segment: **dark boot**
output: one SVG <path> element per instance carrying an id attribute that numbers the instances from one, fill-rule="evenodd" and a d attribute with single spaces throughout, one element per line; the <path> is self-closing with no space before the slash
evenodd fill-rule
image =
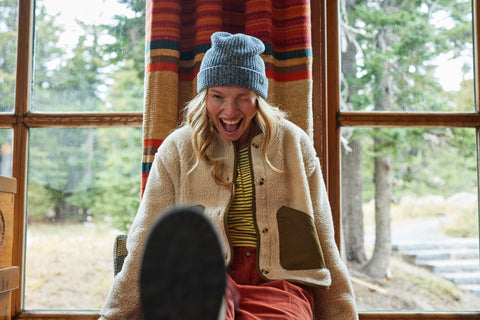
<path id="1" fill-rule="evenodd" d="M 144 320 L 152 320 L 175 319 L 182 320 L 218 320 L 220 311 L 223 307 L 223 297 L 225 293 L 226 277 L 223 253 L 216 231 L 211 223 L 197 207 L 184 207 L 172 209 L 163 214 L 153 227 L 146 244 L 141 269 L 140 281 L 141 299 Z"/>

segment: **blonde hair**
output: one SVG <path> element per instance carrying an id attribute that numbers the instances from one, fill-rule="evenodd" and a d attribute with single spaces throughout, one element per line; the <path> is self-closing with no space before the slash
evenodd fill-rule
<path id="1" fill-rule="evenodd" d="M 221 173 L 223 166 L 223 159 L 216 159 L 207 154 L 207 150 L 214 136 L 215 127 L 208 117 L 206 107 L 208 88 L 200 93 L 187 104 L 185 108 L 183 126 L 190 126 L 193 130 L 193 144 L 196 161 L 190 172 L 193 171 L 200 161 L 205 161 L 211 165 L 211 174 L 216 183 L 221 186 L 230 187 L 232 182 L 222 180 Z M 257 113 L 253 119 L 265 136 L 265 142 L 262 147 L 262 156 L 266 164 L 273 170 L 279 173 L 283 173 L 283 171 L 273 166 L 267 156 L 267 151 L 275 136 L 276 130 L 282 119 L 286 118 L 286 113 L 279 108 L 270 104 L 260 96 L 257 96 Z"/>

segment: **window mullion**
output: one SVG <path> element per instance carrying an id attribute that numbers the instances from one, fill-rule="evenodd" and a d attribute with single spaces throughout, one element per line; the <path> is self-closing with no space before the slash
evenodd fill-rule
<path id="1" fill-rule="evenodd" d="M 480 126 L 480 113 L 476 112 L 472 113 L 397 113 L 355 112 L 340 112 L 337 120 L 340 126 L 349 126 L 388 127 L 468 127 L 472 128 Z"/>
<path id="2" fill-rule="evenodd" d="M 327 135 L 326 142 L 327 160 L 325 178 L 329 197 L 334 225 L 337 246 L 341 249 L 341 227 L 340 202 L 340 127 L 336 120 L 340 109 L 339 70 L 339 50 L 338 27 L 338 1 L 325 1 L 325 31 L 323 36 L 325 37 L 325 53 L 326 59 L 324 67 L 326 74 L 326 80 L 324 86 L 326 99 L 323 107 L 326 111 L 326 117 Z"/>
<path id="3" fill-rule="evenodd" d="M 17 66 L 16 81 L 15 112 L 16 122 L 14 126 L 14 146 L 12 175 L 17 181 L 17 192 L 15 197 L 14 210 L 14 231 L 15 237 L 13 243 L 13 265 L 19 266 L 20 274 L 23 275 L 24 263 L 23 259 L 24 253 L 24 232 L 26 201 L 26 178 L 28 138 L 28 130 L 23 121 L 24 116 L 28 113 L 30 98 L 30 90 L 32 66 L 33 20 L 34 0 L 19 0 L 19 6 L 17 48 Z M 16 315 L 20 313 L 22 308 L 23 277 L 20 277 L 20 289 L 16 290 L 12 292 L 11 308 L 13 314 Z"/>

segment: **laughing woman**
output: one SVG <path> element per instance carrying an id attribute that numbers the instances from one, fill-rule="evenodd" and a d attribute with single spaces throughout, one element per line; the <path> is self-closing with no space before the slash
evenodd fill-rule
<path id="1" fill-rule="evenodd" d="M 286 119 L 284 112 L 266 102 L 268 87 L 264 63 L 260 55 L 264 50 L 264 44 L 258 39 L 247 35 L 218 32 L 212 35 L 212 46 L 206 53 L 197 76 L 197 95 L 186 107 L 184 124 L 167 137 L 155 156 L 142 202 L 128 237 L 127 248 L 129 252 L 122 270 L 116 277 L 101 313 L 103 319 L 216 319 L 263 319 L 288 320 L 324 319 L 341 320 L 358 318 L 355 301 L 349 276 L 335 243 L 331 212 L 319 162 L 311 140 L 304 131 Z"/>

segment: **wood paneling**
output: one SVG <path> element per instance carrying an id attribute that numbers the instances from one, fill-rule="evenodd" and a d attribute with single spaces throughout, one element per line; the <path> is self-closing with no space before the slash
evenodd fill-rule
<path id="1" fill-rule="evenodd" d="M 3 319 L 8 320 L 12 318 L 12 313 L 11 302 L 12 292 L 19 287 L 19 281 L 20 275 L 18 266 L 12 266 L 13 260 L 14 222 L 14 199 L 17 187 L 16 180 L 12 178 L 0 177 L 0 317 Z"/>
<path id="2" fill-rule="evenodd" d="M 15 266 L 12 266 L 8 267 L 0 268 L 0 294 L 8 292 L 18 288 L 19 282 L 19 268 Z"/>
<path id="3" fill-rule="evenodd" d="M 14 198 L 16 191 L 16 180 L 12 178 L 0 177 L 0 268 L 12 266 L 14 231 Z M 0 288 L 2 287 L 2 283 L 0 281 Z"/>

